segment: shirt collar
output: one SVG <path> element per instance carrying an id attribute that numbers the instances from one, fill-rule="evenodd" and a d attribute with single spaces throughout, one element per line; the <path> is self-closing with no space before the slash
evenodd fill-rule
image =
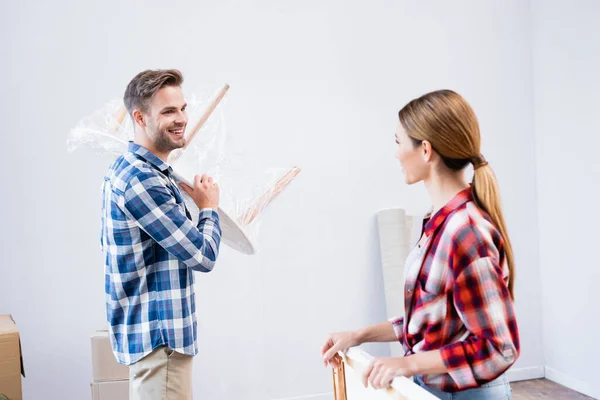
<path id="1" fill-rule="evenodd" d="M 429 218 L 425 225 L 424 230 L 425 235 L 429 237 L 444 223 L 447 218 L 452 212 L 466 203 L 473 200 L 472 188 L 470 187 L 460 192 L 440 209 L 440 210 L 433 215 L 429 217 Z"/>
<path id="2" fill-rule="evenodd" d="M 168 175 L 171 171 L 171 167 L 147 149 L 133 142 L 129 142 L 128 148 L 129 152 L 133 153 L 159 170 L 164 173 Z"/>

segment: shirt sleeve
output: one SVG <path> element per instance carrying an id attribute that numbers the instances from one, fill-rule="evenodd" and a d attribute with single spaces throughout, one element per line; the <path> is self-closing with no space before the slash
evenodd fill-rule
<path id="1" fill-rule="evenodd" d="M 198 226 L 194 225 L 181 210 L 172 194 L 156 175 L 150 172 L 140 172 L 132 178 L 124 193 L 124 209 L 139 226 L 163 248 L 190 268 L 197 271 L 208 272 L 212 270 L 217 259 L 221 237 L 221 231 L 218 213 L 212 209 L 204 209 L 200 211 Z"/>
<path id="2" fill-rule="evenodd" d="M 390 324 L 391 323 L 395 333 L 397 339 L 401 344 L 403 340 L 403 339 L 404 317 L 394 317 L 389 319 Z"/>
<path id="3" fill-rule="evenodd" d="M 453 302 L 461 320 L 470 333 L 464 341 L 456 342 L 441 348 L 441 354 L 450 375 L 461 390 L 479 386 L 497 378 L 515 362 L 519 353 L 519 337 L 515 314 L 507 286 L 495 258 L 491 257 L 482 257 L 473 261 L 456 276 L 454 282 Z"/>

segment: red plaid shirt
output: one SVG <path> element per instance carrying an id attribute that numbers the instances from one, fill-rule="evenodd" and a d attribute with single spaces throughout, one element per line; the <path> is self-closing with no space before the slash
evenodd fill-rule
<path id="1" fill-rule="evenodd" d="M 519 334 L 513 304 L 508 291 L 508 267 L 502 238 L 487 214 L 477 207 L 470 188 L 461 192 L 434 215 L 424 221 L 425 241 L 414 249 L 405 266 L 405 317 L 391 320 L 398 338 L 407 354 L 439 349 L 449 373 L 424 375 L 423 380 L 426 385 L 447 392 L 454 392 L 480 386 L 500 376 L 515 362 L 519 354 Z"/>

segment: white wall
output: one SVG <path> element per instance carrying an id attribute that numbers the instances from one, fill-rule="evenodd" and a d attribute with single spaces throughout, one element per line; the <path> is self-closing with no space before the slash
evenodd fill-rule
<path id="1" fill-rule="evenodd" d="M 104 325 L 103 267 L 99 246 L 100 182 L 110 160 L 88 151 L 67 154 L 65 137 L 78 120 L 111 98 L 121 96 L 128 81 L 144 68 L 178 67 L 187 75 L 186 92 L 211 93 L 225 82 L 231 83 L 227 106 L 228 130 L 250 154 L 273 166 L 300 165 L 304 171 L 262 218 L 259 255 L 247 258 L 224 248 L 215 272 L 197 276 L 200 355 L 195 360 L 195 397 L 206 399 L 277 399 L 331 392 L 331 374 L 320 362 L 319 349 L 327 331 L 356 328 L 386 319 L 375 215 L 382 207 L 399 206 L 421 211 L 429 206 L 423 187 L 406 188 L 394 155 L 393 136 L 399 108 L 412 98 L 437 88 L 455 88 L 471 102 L 480 118 L 485 154 L 497 172 L 518 261 L 517 304 L 523 351 L 516 367 L 535 372 L 542 364 L 541 329 L 535 178 L 529 4 L 521 1 L 396 1 L 317 1 L 289 2 L 258 0 L 253 2 L 113 1 L 95 2 L 4 1 L 0 17 L 3 87 L 0 111 L 3 123 L 1 251 L 4 255 L 0 285 L 0 312 L 12 312 L 21 328 L 27 378 L 23 381 L 26 399 L 61 393 L 63 398 L 81 399 L 89 396 L 91 331 Z M 385 354 L 385 346 L 369 346 L 372 353 Z M 339 300 L 348 293 L 355 293 L 344 303 Z"/>
<path id="2" fill-rule="evenodd" d="M 564 1 L 556 0 L 533 0 L 532 5 L 534 43 L 535 132 L 538 179 L 537 188 L 540 235 L 540 258 L 543 286 L 543 331 L 545 363 L 549 378 L 600 399 L 600 385 L 597 361 L 600 357 L 598 342 L 600 327 L 600 292 L 597 287 L 600 277 L 600 265 L 596 254 L 600 217 L 595 209 L 599 197 L 600 167 L 598 152 L 600 145 L 600 130 L 598 122 L 600 54 L 600 2 L 593 0 Z"/>

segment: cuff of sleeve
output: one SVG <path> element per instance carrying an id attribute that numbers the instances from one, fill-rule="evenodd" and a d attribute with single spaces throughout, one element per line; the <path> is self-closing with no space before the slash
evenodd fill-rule
<path id="1" fill-rule="evenodd" d="M 396 336 L 399 342 L 402 342 L 403 332 L 404 318 L 402 317 L 395 317 L 388 320 L 391 322 Z"/>
<path id="2" fill-rule="evenodd" d="M 209 208 L 204 208 L 200 210 L 198 217 L 198 225 L 202 224 L 204 222 L 208 219 L 213 221 L 217 224 L 219 224 L 220 220 L 219 219 L 219 215 L 217 209 Z"/>
<path id="3" fill-rule="evenodd" d="M 458 388 L 462 390 L 465 389 L 478 386 L 478 385 L 467 357 L 463 342 L 456 342 L 441 348 L 440 351 L 443 361 L 448 371 L 448 373 L 456 384 Z"/>
<path id="4" fill-rule="evenodd" d="M 199 210 L 199 219 L 205 218 L 209 218 L 218 219 L 219 215 L 217 209 L 211 208 L 203 208 Z"/>

